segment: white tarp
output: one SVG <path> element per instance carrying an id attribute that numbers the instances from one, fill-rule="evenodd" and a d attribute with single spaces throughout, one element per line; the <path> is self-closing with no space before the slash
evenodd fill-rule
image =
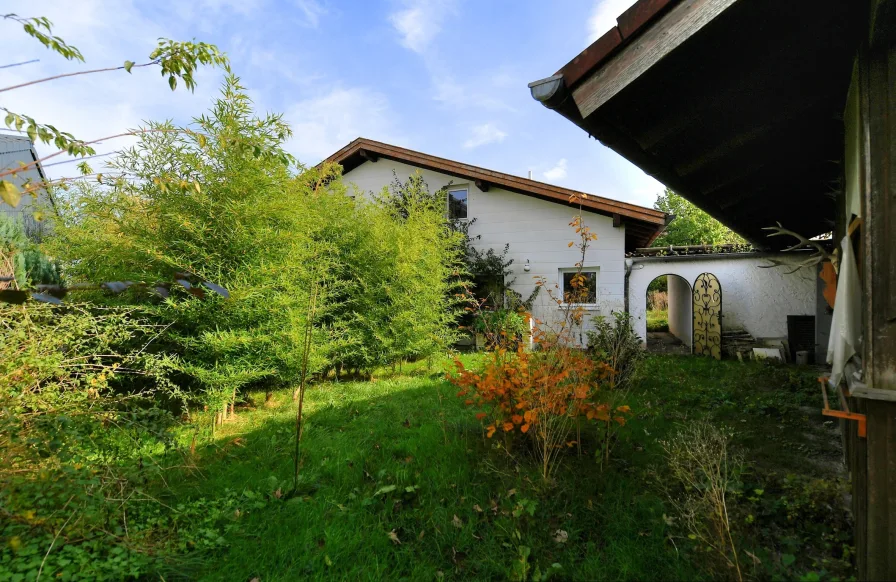
<path id="1" fill-rule="evenodd" d="M 844 370 L 850 359 L 860 351 L 862 339 L 862 293 L 860 280 L 850 238 L 846 235 L 841 242 L 842 251 L 835 303 L 827 354 L 827 363 L 833 365 L 829 383 L 835 387 L 839 386 L 844 374 Z"/>

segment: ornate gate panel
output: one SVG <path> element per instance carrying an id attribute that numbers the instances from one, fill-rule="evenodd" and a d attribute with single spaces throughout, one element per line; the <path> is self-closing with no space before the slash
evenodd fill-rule
<path id="1" fill-rule="evenodd" d="M 722 292 L 720 283 L 716 276 L 710 273 L 703 273 L 697 277 L 693 286 L 693 354 L 711 356 L 716 359 L 721 359 L 721 326 Z"/>

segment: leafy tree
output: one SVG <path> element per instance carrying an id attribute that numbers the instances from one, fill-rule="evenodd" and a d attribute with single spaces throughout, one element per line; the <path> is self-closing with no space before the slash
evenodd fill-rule
<path id="1" fill-rule="evenodd" d="M 658 198 L 654 205 L 655 209 L 675 215 L 674 219 L 667 227 L 663 234 L 654 241 L 653 246 L 672 246 L 695 245 L 746 244 L 745 240 L 730 229 L 670 189 L 666 189 Z"/>
<path id="2" fill-rule="evenodd" d="M 217 280 L 229 290 L 232 300 L 204 296 L 204 291 L 185 280 L 182 289 L 151 308 L 160 325 L 167 326 L 166 347 L 181 356 L 182 370 L 201 385 L 205 403 L 219 407 L 232 400 L 242 385 L 270 376 L 289 381 L 297 380 L 296 349 L 304 341 L 292 322 L 303 319 L 307 303 L 307 279 L 313 253 L 302 236 L 304 214 L 295 209 L 287 164 L 291 159 L 281 147 L 291 133 L 279 116 L 254 117 L 250 101 L 236 78 L 230 74 L 210 114 L 197 118 L 192 126 L 180 129 L 169 123 L 150 123 L 134 147 L 124 150 L 111 164 L 105 184 L 82 183 L 71 193 L 52 245 L 67 262 L 67 273 L 77 280 L 154 281 L 176 272 L 194 273 L 202 280 Z M 167 297 L 169 292 L 158 289 L 153 291 Z M 138 296 L 121 300 L 145 300 Z"/>
<path id="3" fill-rule="evenodd" d="M 34 183 L 16 183 L 15 176 L 30 169 L 37 164 L 63 154 L 82 157 L 96 154 L 91 144 L 136 133 L 132 131 L 85 141 L 57 128 L 51 124 L 43 123 L 27 115 L 14 112 L 0 105 L 0 111 L 5 112 L 5 124 L 9 128 L 25 132 L 32 141 L 54 146 L 58 151 L 33 162 L 0 171 L 0 202 L 16 207 L 24 194 L 35 196 L 40 190 L 50 185 L 67 183 L 79 178 L 69 177 Z M 192 92 L 196 85 L 194 74 L 199 66 L 207 65 L 228 67 L 228 59 L 215 46 L 201 42 L 178 42 L 167 39 L 160 39 L 158 44 L 149 55 L 147 62 L 138 64 L 127 59 L 122 65 L 67 73 L 0 88 L 0 93 L 66 77 L 117 71 L 131 73 L 134 68 L 147 67 L 158 67 L 171 89 L 175 90 L 179 81 Z M 2 15 L 2 20 L 21 25 L 24 33 L 38 41 L 50 50 L 70 61 L 84 62 L 84 57 L 78 49 L 52 34 L 52 22 L 46 17 L 25 18 L 12 13 Z M 83 174 L 91 173 L 82 169 L 89 168 L 85 165 L 81 166 Z"/>

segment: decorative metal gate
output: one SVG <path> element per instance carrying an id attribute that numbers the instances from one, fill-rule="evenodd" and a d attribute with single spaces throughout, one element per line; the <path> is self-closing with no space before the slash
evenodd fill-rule
<path id="1" fill-rule="evenodd" d="M 716 276 L 710 273 L 703 273 L 697 277 L 693 286 L 693 354 L 711 356 L 716 359 L 721 359 L 721 327 L 722 293 L 720 282 Z"/>

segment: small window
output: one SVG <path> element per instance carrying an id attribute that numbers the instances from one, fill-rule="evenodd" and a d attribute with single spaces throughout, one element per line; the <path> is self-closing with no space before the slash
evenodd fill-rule
<path id="1" fill-rule="evenodd" d="M 456 189 L 448 191 L 448 218 L 454 220 L 468 218 L 467 204 L 468 198 L 468 193 L 467 189 Z"/>
<path id="2" fill-rule="evenodd" d="M 579 269 L 574 268 L 561 270 L 562 290 L 564 303 L 573 304 L 597 304 L 597 268 L 583 268 L 580 272 Z"/>

